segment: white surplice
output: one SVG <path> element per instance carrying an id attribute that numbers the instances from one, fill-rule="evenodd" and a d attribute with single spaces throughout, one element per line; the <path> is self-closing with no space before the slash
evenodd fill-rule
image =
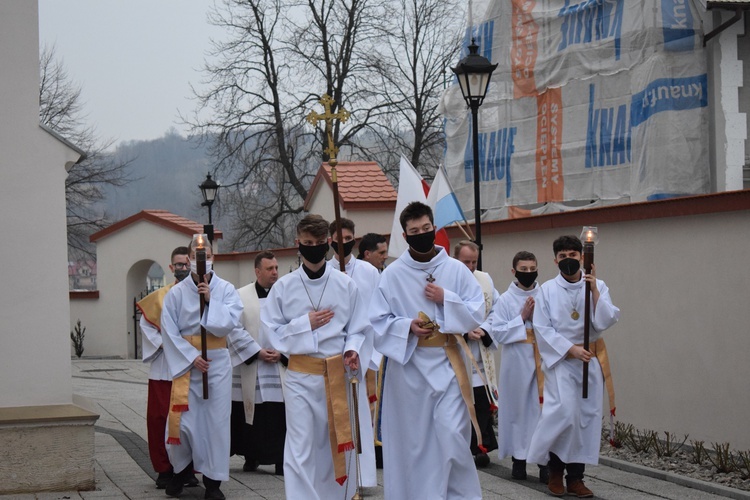
<path id="1" fill-rule="evenodd" d="M 470 422 L 468 410 L 461 395 L 455 373 L 442 347 L 417 347 L 417 337 L 410 333 L 411 321 L 422 311 L 438 324 L 443 333 L 463 333 L 474 329 L 484 320 L 485 302 L 481 287 L 469 269 L 462 263 L 448 256 L 442 247 L 436 246 L 438 254 L 426 263 L 414 261 L 407 250 L 392 264 L 384 270 L 370 305 L 370 319 L 375 331 L 375 348 L 389 359 L 385 375 L 382 405 L 382 427 L 385 498 L 417 500 L 450 499 L 480 499 L 482 494 L 470 447 Z M 435 279 L 434 284 L 444 288 L 444 302 L 439 305 L 427 299 L 424 292 L 429 275 Z"/>
<path id="2" fill-rule="evenodd" d="M 377 476 L 373 427 L 366 384 L 362 383 L 358 390 L 358 400 L 360 439 L 362 447 L 362 451 L 359 455 L 360 476 L 361 480 L 360 486 L 367 487 L 377 487 Z M 346 275 L 352 279 L 357 286 L 360 298 L 365 306 L 369 305 L 372 294 L 377 286 L 380 278 L 380 274 L 377 269 L 368 262 L 351 257 L 345 265 Z M 360 364 L 365 369 L 376 371 L 373 367 L 374 360 L 377 359 L 378 366 L 382 356 L 374 351 L 373 344 L 374 332 L 370 329 L 367 334 L 360 358 Z M 340 264 L 335 254 L 334 257 L 328 261 L 327 265 L 335 270 L 340 271 Z M 368 309 L 364 306 L 365 319 L 369 324 Z"/>
<path id="3" fill-rule="evenodd" d="M 553 452 L 565 463 L 598 464 L 600 447 L 604 382 L 600 365 L 595 356 L 589 361 L 588 398 L 582 399 L 583 364 L 580 360 L 567 358 L 568 350 L 574 345 L 583 343 L 585 291 L 584 279 L 572 284 L 560 275 L 544 283 L 537 295 L 533 322 L 540 351 L 545 379 L 542 413 L 531 440 L 527 461 L 545 465 L 549 459 L 549 452 Z M 621 311 L 613 304 L 606 284 L 597 278 L 597 286 L 600 296 L 594 309 L 592 300 L 591 314 L 590 343 L 594 343 L 604 331 L 618 321 Z M 578 319 L 572 319 L 573 311 L 578 313 Z"/>
<path id="4" fill-rule="evenodd" d="M 492 337 L 491 333 L 494 319 L 492 312 L 496 306 L 500 296 L 495 287 L 490 275 L 481 271 L 474 271 L 475 277 L 480 272 L 487 284 L 487 289 L 483 288 L 483 292 L 485 301 L 485 318 L 480 327 Z M 472 363 L 470 369 L 472 379 L 471 380 L 473 387 L 481 387 L 485 386 L 482 376 L 484 376 L 484 380 L 488 382 L 481 351 L 483 345 L 482 340 L 474 340 L 468 339 L 467 344 L 477 365 L 481 371 L 482 375 L 481 377 Z M 493 343 L 487 348 L 491 350 L 498 350 L 493 338 Z M 467 358 L 466 362 L 471 363 Z M 483 284 L 480 280 L 480 286 Z"/>
<path id="5" fill-rule="evenodd" d="M 232 401 L 243 401 L 246 420 L 248 424 L 253 425 L 255 405 L 265 402 L 283 402 L 282 379 L 286 370 L 281 363 L 271 363 L 257 359 L 249 365 L 241 364 L 233 368 L 232 395 Z M 266 338 L 261 326 L 260 311 L 267 298 L 259 298 L 255 282 L 238 289 L 238 293 L 243 305 L 241 320 L 243 327 L 258 343 L 261 348 L 271 348 L 270 341 Z"/>
<path id="6" fill-rule="evenodd" d="M 233 363 L 239 362 L 259 351 L 259 347 L 240 324 L 242 304 L 233 285 L 213 274 L 210 283 L 210 300 L 205 308 L 203 317 L 199 319 L 200 301 L 196 285 L 190 276 L 173 287 L 165 297 L 161 320 L 164 353 L 173 379 L 190 371 L 189 410 L 182 413 L 180 421 L 180 445 L 167 445 L 169 457 L 175 471 L 182 471 L 192 460 L 194 469 L 214 480 L 227 481 L 229 477 L 230 423 L 231 395 L 231 368 Z M 182 337 L 200 334 L 201 324 L 214 336 L 227 338 L 229 348 L 211 349 L 207 353 L 210 364 L 208 372 L 209 399 L 204 400 L 202 396 L 202 373 L 193 367 L 193 362 L 201 352 Z"/>
<path id="7" fill-rule="evenodd" d="M 320 358 L 329 358 L 352 350 L 359 353 L 364 342 L 369 323 L 355 283 L 347 276 L 326 266 L 322 276 L 312 281 L 301 267 L 279 279 L 272 288 L 261 312 L 262 326 L 272 347 L 287 356 L 297 354 Z M 313 499 L 350 498 L 355 490 L 355 466 L 352 453 L 347 453 L 347 475 L 346 489 L 335 481 L 328 430 L 328 420 L 324 377 L 287 370 L 284 386 L 287 431 L 284 452 L 284 478 L 286 497 L 292 499 Z M 313 331 L 308 314 L 313 310 L 332 310 L 335 314 L 329 323 Z"/>
<path id="8" fill-rule="evenodd" d="M 171 381 L 172 380 L 162 348 L 162 335 L 158 328 L 147 320 L 142 314 L 139 324 L 142 332 L 142 354 L 144 363 L 150 363 L 149 374 L 149 380 Z"/>
<path id="9" fill-rule="evenodd" d="M 493 313 L 494 317 L 492 335 L 496 342 L 502 345 L 500 368 L 498 376 L 498 455 L 500 459 L 511 456 L 521 460 L 526 460 L 531 437 L 536 427 L 541 411 L 537 382 L 533 345 L 525 342 L 527 338 L 526 330 L 533 328 L 531 318 L 525 322 L 521 319 L 521 312 L 527 299 L 536 296 L 541 288 L 536 282 L 531 290 L 522 290 L 514 281 L 502 295 Z"/>

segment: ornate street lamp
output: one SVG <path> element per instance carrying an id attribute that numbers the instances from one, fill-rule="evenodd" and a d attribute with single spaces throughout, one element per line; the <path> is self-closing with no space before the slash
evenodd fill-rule
<path id="1" fill-rule="evenodd" d="M 478 126 L 478 111 L 486 95 L 492 74 L 498 64 L 492 64 L 489 60 L 478 53 L 478 46 L 473 38 L 468 48 L 470 53 L 463 59 L 452 70 L 456 75 L 464 98 L 472 114 L 472 139 L 473 161 L 473 174 L 475 214 L 475 242 L 479 247 L 479 255 L 476 269 L 482 270 L 481 216 L 479 178 Z"/>
<path id="2" fill-rule="evenodd" d="M 212 222 L 212 205 L 214 202 L 218 191 L 219 185 L 212 178 L 210 173 L 208 173 L 206 179 L 199 185 L 204 201 L 201 205 L 208 207 L 208 224 L 204 225 L 204 231 L 210 243 L 213 243 L 214 233 Z"/>

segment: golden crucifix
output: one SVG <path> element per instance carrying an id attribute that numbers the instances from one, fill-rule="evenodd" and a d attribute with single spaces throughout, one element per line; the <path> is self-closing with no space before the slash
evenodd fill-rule
<path id="1" fill-rule="evenodd" d="M 328 162 L 332 169 L 332 182 L 337 183 L 335 167 L 337 163 L 336 157 L 338 152 L 338 147 L 334 144 L 332 129 L 334 120 L 338 120 L 341 123 L 345 123 L 351 114 L 341 106 L 336 113 L 332 113 L 331 109 L 335 102 L 328 94 L 324 94 L 318 102 L 324 107 L 324 113 L 322 114 L 312 111 L 306 117 L 307 121 L 313 126 L 317 126 L 318 121 L 324 120 L 327 139 L 327 147 L 323 150 L 330 157 Z"/>

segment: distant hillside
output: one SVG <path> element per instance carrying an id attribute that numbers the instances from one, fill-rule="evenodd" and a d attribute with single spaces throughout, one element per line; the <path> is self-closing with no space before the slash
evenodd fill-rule
<path id="1" fill-rule="evenodd" d="M 211 161 L 204 146 L 196 138 L 185 138 L 176 133 L 171 132 L 158 139 L 147 141 L 133 141 L 122 143 L 113 154 L 121 161 L 131 160 L 128 170 L 130 177 L 134 179 L 130 184 L 119 188 L 109 188 L 102 208 L 112 222 L 118 221 L 145 209 L 163 209 L 197 221 L 207 221 L 207 210 L 200 206 L 202 198 L 198 185 L 203 181 L 211 166 Z"/>

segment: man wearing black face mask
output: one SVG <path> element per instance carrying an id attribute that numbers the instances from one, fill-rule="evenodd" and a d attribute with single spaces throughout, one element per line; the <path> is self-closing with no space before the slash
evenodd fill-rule
<path id="1" fill-rule="evenodd" d="M 585 464 L 598 464 L 600 447 L 603 393 L 605 382 L 602 363 L 608 358 L 600 334 L 619 320 L 620 310 L 613 304 L 606 284 L 595 276 L 596 268 L 592 266 L 592 274 L 586 275 L 581 271 L 582 255 L 582 242 L 575 236 L 562 236 L 553 242 L 553 250 L 560 273 L 557 277 L 544 283 L 537 295 L 533 316 L 534 327 L 543 364 L 544 378 L 544 405 L 529 447 L 528 462 L 549 465 L 548 491 L 555 496 L 563 496 L 566 492 L 563 482 L 563 475 L 566 471 L 567 494 L 582 498 L 592 497 L 593 493 L 583 482 Z M 591 286 L 590 350 L 583 349 L 585 288 L 587 281 Z M 587 399 L 582 398 L 583 368 L 581 363 L 589 363 L 588 378 L 589 389 Z"/>
<path id="2" fill-rule="evenodd" d="M 479 248 L 477 244 L 468 240 L 462 240 L 454 248 L 454 257 L 468 267 L 482 287 L 485 301 L 485 321 L 477 328 L 465 334 L 465 338 L 477 365 L 471 367 L 471 373 L 474 398 L 474 405 L 477 421 L 480 429 L 485 450 L 480 450 L 477 445 L 477 438 L 476 433 L 472 427 L 471 449 L 476 467 L 487 467 L 490 462 L 488 452 L 497 449 L 497 442 L 494 431 L 492 413 L 497 410 L 497 382 L 495 374 L 494 356 L 497 346 L 490 335 L 491 327 L 492 312 L 500 297 L 494 286 L 491 276 L 487 273 L 477 270 Z"/>
<path id="3" fill-rule="evenodd" d="M 302 219 L 297 226 L 297 241 L 303 264 L 299 269 L 280 278 L 272 288 L 261 311 L 261 321 L 272 347 L 289 358 L 284 387 L 287 430 L 284 453 L 284 484 L 287 498 L 349 498 L 355 491 L 354 477 L 347 482 L 347 451 L 354 449 L 348 411 L 345 366 L 354 371 L 359 370 L 359 358 L 369 327 L 365 307 L 354 281 L 344 274 L 326 265 L 325 256 L 328 249 L 328 223 L 320 216 L 311 214 Z"/>
<path id="4" fill-rule="evenodd" d="M 499 379 L 499 403 L 498 424 L 499 458 L 512 457 L 512 478 L 519 480 L 527 479 L 526 462 L 530 441 L 540 415 L 543 398 L 543 376 L 532 322 L 536 296 L 539 290 L 537 282 L 537 260 L 533 253 L 522 251 L 514 255 L 511 272 L 516 279 L 501 296 L 498 305 L 495 309 L 492 325 L 494 338 L 502 346 Z M 539 481 L 547 484 L 549 474 L 546 466 L 540 465 Z"/>
<path id="5" fill-rule="evenodd" d="M 140 327 L 143 334 L 143 361 L 150 364 L 147 411 L 147 425 L 149 452 L 153 467 L 158 476 L 156 482 L 157 489 L 164 489 L 174 474 L 173 468 L 169 460 L 165 444 L 165 432 L 167 421 L 172 381 L 163 353 L 160 320 L 164 297 L 171 287 L 191 274 L 188 247 L 181 246 L 174 249 L 171 255 L 170 271 L 174 273 L 174 282 L 148 295 L 136 304 L 141 312 Z M 197 486 L 199 482 L 192 473 L 186 485 Z"/>
<path id="6" fill-rule="evenodd" d="M 435 245 L 434 219 L 431 208 L 420 202 L 408 204 L 399 217 L 409 249 L 384 270 L 370 304 L 370 319 L 375 332 L 375 348 L 388 358 L 383 385 L 382 427 L 385 498 L 403 499 L 432 498 L 480 499 L 482 495 L 477 472 L 470 449 L 470 415 L 473 411 L 471 383 L 458 344 L 463 341 L 462 334 L 474 330 L 484 321 L 485 305 L 482 288 L 466 266 L 447 255 L 445 249 Z"/>
<path id="7" fill-rule="evenodd" d="M 360 363 L 365 373 L 366 384 L 358 390 L 360 430 L 361 435 L 362 451 L 359 456 L 360 472 L 360 487 L 377 487 L 377 481 L 375 451 L 375 445 L 370 407 L 370 401 L 374 402 L 377 395 L 375 386 L 376 376 L 382 356 L 373 349 L 373 333 L 370 329 L 366 336 L 366 340 L 360 353 Z M 328 262 L 328 266 L 336 271 L 340 271 L 338 239 L 338 228 L 340 223 L 343 242 L 343 250 L 346 274 L 354 281 L 357 286 L 361 300 L 367 306 L 380 278 L 380 274 L 377 269 L 368 262 L 353 258 L 352 252 L 355 242 L 355 226 L 353 220 L 342 218 L 338 221 L 333 221 L 329 227 L 333 256 Z M 369 323 L 369 317 L 365 320 Z"/>

